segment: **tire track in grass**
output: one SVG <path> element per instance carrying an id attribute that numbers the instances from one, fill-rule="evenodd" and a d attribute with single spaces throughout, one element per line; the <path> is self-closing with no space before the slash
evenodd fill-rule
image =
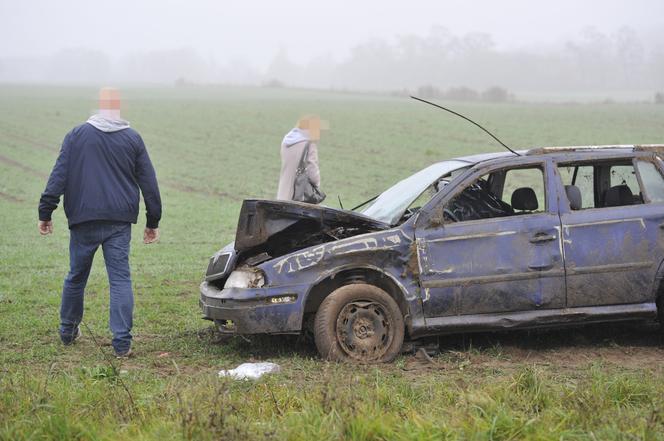
<path id="1" fill-rule="evenodd" d="M 216 190 L 200 188 L 192 186 L 168 179 L 160 178 L 159 183 L 165 187 L 171 188 L 184 193 L 218 197 L 229 199 L 235 201 L 241 201 L 244 199 L 226 192 Z M 4 163 L 11 166 L 16 167 L 34 176 L 46 179 L 49 175 L 44 173 L 2 155 L 0 155 L 0 162 Z M 57 148 L 48 147 L 47 145 L 37 140 L 23 136 L 19 136 L 5 133 L 3 136 L 27 143 L 29 147 L 34 147 L 51 151 L 58 152 Z"/>
<path id="2" fill-rule="evenodd" d="M 36 140 L 23 136 L 5 132 L 1 135 L 4 138 L 29 144 L 30 147 L 35 147 L 44 150 L 52 152 L 58 152 L 60 148 L 51 146 Z"/>
<path id="3" fill-rule="evenodd" d="M 193 194 L 198 194 L 206 196 L 212 196 L 216 197 L 225 198 L 235 201 L 240 201 L 245 200 L 238 196 L 225 192 L 215 190 L 205 189 L 194 187 L 166 179 L 160 178 L 159 181 L 160 185 L 171 188 L 184 193 Z"/>
<path id="4" fill-rule="evenodd" d="M 236 201 L 241 201 L 244 199 L 226 192 L 208 189 L 199 188 L 162 178 L 158 180 L 162 186 L 174 189 L 181 192 L 191 194 L 198 194 L 206 196 L 222 197 Z M 49 175 L 3 155 L 0 155 L 0 163 L 2 163 L 21 170 L 33 176 L 46 180 Z"/>
<path id="5" fill-rule="evenodd" d="M 1 191 L 0 192 L 0 199 L 15 203 L 21 203 L 25 202 L 25 200 L 14 196 L 10 194 L 5 193 Z"/>
<path id="6" fill-rule="evenodd" d="M 31 175 L 43 179 L 48 179 L 48 174 L 42 172 L 31 167 L 14 160 L 3 155 L 0 155 L 0 163 L 2 163 L 21 170 Z"/>

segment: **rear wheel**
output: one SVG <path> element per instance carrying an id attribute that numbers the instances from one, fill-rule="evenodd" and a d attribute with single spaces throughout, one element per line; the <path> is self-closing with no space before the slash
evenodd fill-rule
<path id="1" fill-rule="evenodd" d="M 333 292 L 324 300 L 316 314 L 314 326 L 314 335 L 317 348 L 322 357 L 330 361 L 388 362 L 394 359 L 400 352 L 404 337 L 404 323 L 403 316 L 395 300 L 380 288 L 366 284 L 351 284 L 339 288 Z"/>

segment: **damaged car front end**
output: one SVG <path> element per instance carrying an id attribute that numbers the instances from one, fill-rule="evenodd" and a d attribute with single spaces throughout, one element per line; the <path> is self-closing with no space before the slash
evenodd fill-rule
<path id="1" fill-rule="evenodd" d="M 305 327 L 312 329 L 314 316 L 327 296 L 338 288 L 350 284 L 368 284 L 378 287 L 392 297 L 408 328 L 412 327 L 411 307 L 419 308 L 417 295 L 418 287 L 412 273 L 417 271 L 417 262 L 413 260 L 414 244 L 412 227 L 407 222 L 415 212 L 408 209 L 424 191 L 434 192 L 434 187 L 448 183 L 439 179 L 469 167 L 466 161 L 449 161 L 433 165 L 399 183 L 374 199 L 361 211 L 342 210 L 289 201 L 245 200 L 241 208 L 235 240 L 211 257 L 201 291 L 200 304 L 204 317 L 214 321 L 223 334 L 300 334 Z M 357 317 L 358 326 L 371 334 L 372 323 L 362 327 L 367 318 Z M 378 336 L 371 335 L 362 340 L 369 341 Z"/>
<path id="2" fill-rule="evenodd" d="M 241 210 L 235 242 L 223 248 L 211 258 L 205 280 L 201 285 L 201 305 L 205 317 L 214 319 L 221 331 L 243 334 L 267 333 L 272 334 L 299 333 L 302 327 L 303 303 L 312 285 L 318 277 L 319 267 L 329 249 L 324 246 L 328 243 L 388 228 L 386 224 L 358 214 L 293 202 L 258 200 L 245 200 Z"/>

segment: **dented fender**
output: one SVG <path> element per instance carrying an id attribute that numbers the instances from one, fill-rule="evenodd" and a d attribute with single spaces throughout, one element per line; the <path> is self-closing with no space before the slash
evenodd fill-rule
<path id="1" fill-rule="evenodd" d="M 408 306 L 413 323 L 423 323 L 417 264 L 413 265 L 413 261 L 417 260 L 414 244 L 414 234 L 409 222 L 391 230 L 368 233 L 303 249 L 257 265 L 266 275 L 266 288 L 274 289 L 303 284 L 309 286 L 304 296 L 305 303 L 310 291 L 321 282 L 347 270 L 367 270 L 381 273 L 399 288 Z"/>

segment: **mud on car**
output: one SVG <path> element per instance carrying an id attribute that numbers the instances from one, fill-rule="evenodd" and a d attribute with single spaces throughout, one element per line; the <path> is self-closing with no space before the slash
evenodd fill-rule
<path id="1" fill-rule="evenodd" d="M 404 340 L 445 333 L 563 326 L 599 322 L 635 320 L 664 321 L 664 182 L 663 145 L 622 146 L 537 148 L 525 151 L 468 156 L 435 163 L 394 185 L 364 206 L 350 211 L 287 201 L 245 200 L 241 208 L 235 241 L 217 252 L 210 260 L 200 291 L 200 304 L 204 317 L 215 321 L 221 332 L 235 334 L 296 334 L 311 330 L 320 355 L 329 360 L 389 361 L 399 354 Z"/>

